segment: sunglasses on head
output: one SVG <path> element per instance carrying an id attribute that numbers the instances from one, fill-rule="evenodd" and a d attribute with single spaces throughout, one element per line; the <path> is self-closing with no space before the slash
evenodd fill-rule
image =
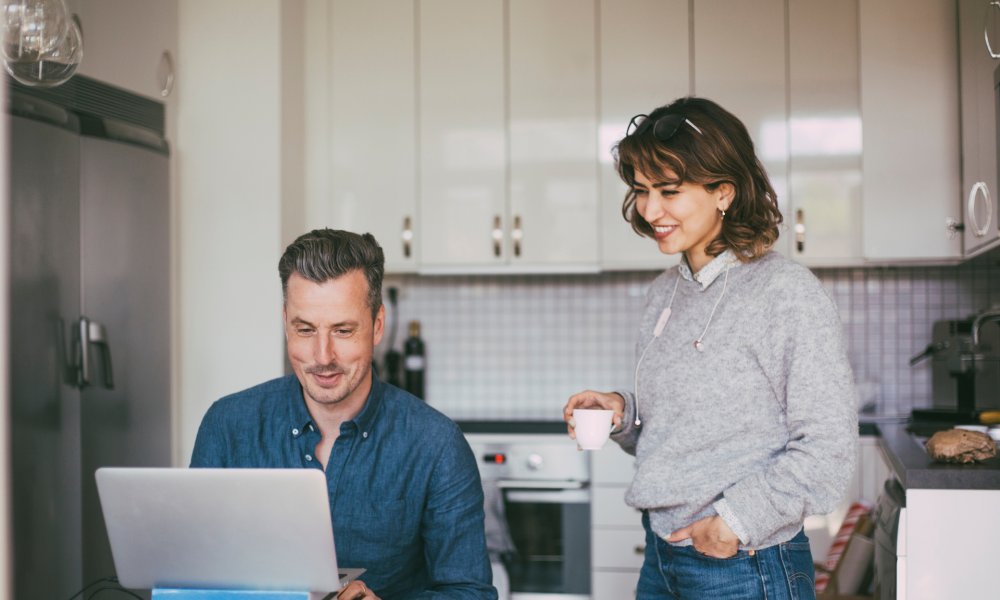
<path id="1" fill-rule="evenodd" d="M 703 134 L 701 130 L 683 115 L 675 114 L 668 114 L 660 117 L 654 120 L 650 120 L 647 114 L 638 114 L 631 119 L 626 130 L 626 137 L 643 134 L 651 128 L 654 136 L 659 142 L 665 142 L 672 138 L 684 122 L 699 134 Z"/>

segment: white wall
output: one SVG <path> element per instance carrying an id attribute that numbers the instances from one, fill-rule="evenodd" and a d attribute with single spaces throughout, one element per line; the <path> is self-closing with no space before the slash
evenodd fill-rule
<path id="1" fill-rule="evenodd" d="M 174 460 L 187 465 L 201 418 L 214 399 L 283 374 L 283 342 L 280 317 L 281 297 L 276 267 L 282 248 L 282 0 L 241 1 L 237 0 L 180 0 L 177 99 L 177 138 L 175 143 L 179 197 L 177 342 L 179 346 L 178 437 Z"/>
<path id="2" fill-rule="evenodd" d="M 306 17 L 305 0 L 285 0 L 282 4 L 281 33 L 282 37 L 281 57 L 282 111 L 282 236 L 282 250 L 306 229 L 305 183 L 306 163 L 305 133 L 307 126 L 306 120 L 305 75 L 308 69 L 303 28 Z"/>
<path id="3" fill-rule="evenodd" d="M 0 357 L 4 357 L 0 362 L 0 598 L 10 598 L 13 590 L 11 544 L 12 537 L 10 493 L 10 432 L 8 395 L 9 391 L 8 357 L 9 335 L 8 323 L 9 305 L 9 225 L 8 146 L 8 120 L 5 115 L 0 121 Z M 5 75 L 0 80 L 0 106 L 6 106 L 7 83 Z"/>

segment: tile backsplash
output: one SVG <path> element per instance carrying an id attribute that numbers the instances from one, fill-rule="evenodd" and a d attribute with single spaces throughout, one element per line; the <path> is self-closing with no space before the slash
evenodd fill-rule
<path id="1" fill-rule="evenodd" d="M 409 320 L 419 319 L 427 356 L 426 390 L 429 403 L 454 419 L 520 420 L 558 420 L 568 395 L 584 389 L 609 390 L 632 387 L 634 340 L 647 286 L 658 275 L 654 272 L 614 272 L 591 275 L 447 276 L 387 276 L 383 289 L 399 288 L 399 322 L 393 346 L 401 350 Z M 910 367 L 907 360 L 928 345 L 935 320 L 967 317 L 1000 301 L 1000 264 L 994 254 L 956 266 L 813 269 L 839 307 L 860 397 L 875 416 L 898 416 L 931 404 L 931 370 L 929 361 Z M 375 356 L 379 358 L 390 340 L 388 331 Z"/>

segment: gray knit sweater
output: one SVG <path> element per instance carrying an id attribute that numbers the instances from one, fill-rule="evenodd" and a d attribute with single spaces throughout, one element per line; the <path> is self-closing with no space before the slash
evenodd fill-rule
<path id="1" fill-rule="evenodd" d="M 650 344 L 637 374 L 641 427 L 634 426 L 636 399 L 631 391 L 618 391 L 626 400 L 625 428 L 612 438 L 636 458 L 636 473 L 625 499 L 630 506 L 649 511 L 652 530 L 662 537 L 701 518 L 719 514 L 739 537 L 744 548 L 762 548 L 789 540 L 800 529 L 806 516 L 831 512 L 843 496 L 855 465 L 858 430 L 855 393 L 837 308 L 814 275 L 807 269 L 774 252 L 743 265 L 728 250 L 693 276 L 685 263 L 660 275 L 651 285 L 640 326 L 636 358 L 653 338 L 653 330 L 678 281 L 671 316 L 660 336 Z M 701 353 L 693 346 L 706 327 Z M 722 297 L 709 324 L 709 314 Z"/>

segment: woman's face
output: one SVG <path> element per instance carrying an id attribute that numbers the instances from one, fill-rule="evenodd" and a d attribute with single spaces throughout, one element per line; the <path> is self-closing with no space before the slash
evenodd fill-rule
<path id="1" fill-rule="evenodd" d="M 733 189 L 730 184 L 721 184 L 713 191 L 707 190 L 704 186 L 687 182 L 677 182 L 676 174 L 668 170 L 655 179 L 637 171 L 635 177 L 636 210 L 652 226 L 660 251 L 666 254 L 684 252 L 692 270 L 698 271 L 713 258 L 705 254 L 705 249 L 720 233 L 722 225 L 719 209 L 728 209 Z"/>

